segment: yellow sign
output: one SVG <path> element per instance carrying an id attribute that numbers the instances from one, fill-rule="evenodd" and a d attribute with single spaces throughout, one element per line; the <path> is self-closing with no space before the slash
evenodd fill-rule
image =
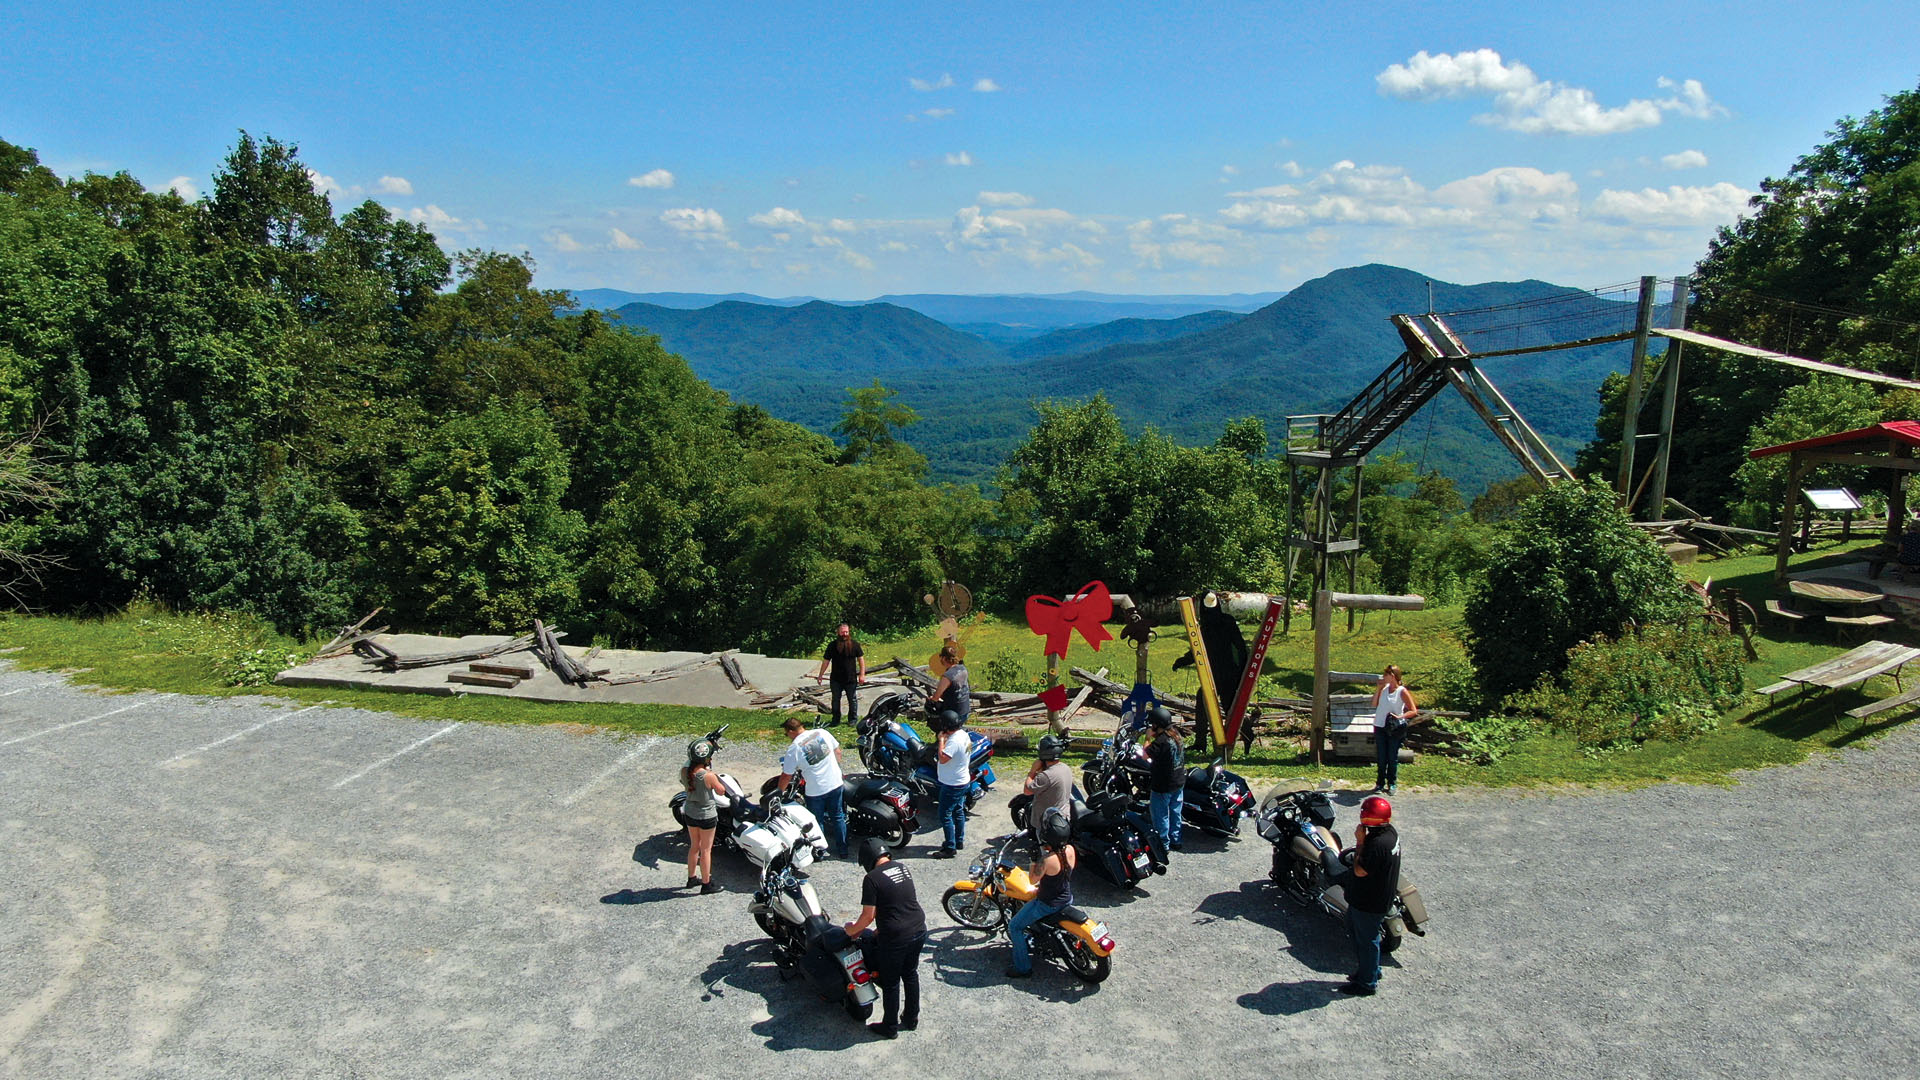
<path id="1" fill-rule="evenodd" d="M 1178 601 L 1198 673 L 1200 686 L 1199 700 L 1202 713 L 1210 725 L 1215 746 L 1224 747 L 1226 743 L 1222 712 L 1210 665 L 1192 597 L 1182 596 Z"/>

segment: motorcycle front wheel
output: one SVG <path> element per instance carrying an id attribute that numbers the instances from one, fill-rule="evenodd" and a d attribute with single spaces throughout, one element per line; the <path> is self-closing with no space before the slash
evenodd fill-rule
<path id="1" fill-rule="evenodd" d="M 871 1002 L 860 1002 L 853 991 L 849 991 L 843 995 L 842 1006 L 849 1018 L 857 1022 L 863 1022 L 869 1019 L 872 1014 L 873 1006 Z"/>
<path id="2" fill-rule="evenodd" d="M 1096 984 L 1105 980 L 1111 973 L 1111 957 L 1096 955 L 1083 939 L 1072 935 L 1064 935 L 1064 961 L 1075 976 L 1090 984 Z"/>
<path id="3" fill-rule="evenodd" d="M 955 887 L 947 889 L 942 898 L 942 908 L 955 922 L 967 928 L 990 932 L 999 930 L 1007 918 L 1005 910 L 995 899 L 980 890 L 964 890 Z"/>

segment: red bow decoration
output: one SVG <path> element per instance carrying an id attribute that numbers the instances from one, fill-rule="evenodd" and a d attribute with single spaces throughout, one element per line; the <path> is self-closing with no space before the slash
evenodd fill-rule
<path id="1" fill-rule="evenodd" d="M 1111 639 L 1112 634 L 1101 624 L 1112 615 L 1112 601 L 1107 587 L 1101 581 L 1091 581 L 1064 601 L 1042 595 L 1030 596 L 1026 602 L 1026 613 L 1030 631 L 1046 638 L 1045 654 L 1065 656 L 1073 631 L 1077 629 L 1090 646 L 1097 652 L 1102 643 Z"/>
<path id="2" fill-rule="evenodd" d="M 1055 686 L 1043 691 L 1039 696 L 1040 700 L 1047 708 L 1055 712 L 1063 711 L 1067 706 L 1069 697 L 1067 688 L 1063 686 Z"/>

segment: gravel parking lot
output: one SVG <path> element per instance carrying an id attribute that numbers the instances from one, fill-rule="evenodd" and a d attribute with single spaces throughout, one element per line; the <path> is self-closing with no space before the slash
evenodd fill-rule
<path id="1" fill-rule="evenodd" d="M 1409 940 L 1372 1000 L 1333 994 L 1351 961 L 1337 924 L 1291 907 L 1263 882 L 1269 850 L 1256 836 L 1190 845 L 1167 876 L 1123 896 L 1083 876 L 1076 889 L 1119 938 L 1113 978 L 1089 990 L 1054 968 L 1023 984 L 1005 982 L 1006 944 L 949 926 L 936 901 L 966 863 L 929 861 L 919 842 L 907 854 L 934 929 L 922 1030 L 883 1044 L 777 972 L 745 906 L 754 880 L 740 856 L 718 856 L 724 895 L 684 893 L 684 850 L 665 807 L 683 751 L 680 739 L 616 738 L 569 729 L 423 723 L 365 711 L 276 702 L 89 693 L 44 673 L 0 671 L 0 1076 L 734 1076 L 881 1069 L 931 1075 L 1010 1071 L 1040 1053 L 1075 1075 L 1280 1071 L 1349 1076 L 1840 1077 L 1912 1073 L 1920 1048 L 1912 975 L 1920 963 L 1920 862 L 1913 858 L 1920 730 L 1899 729 L 1869 748 L 1743 777 L 1741 784 L 1593 793 L 1411 792 L 1396 800 L 1407 860 L 1435 918 L 1431 936 Z M 855 867 L 831 862 L 814 875 L 829 910 L 846 916 L 857 899 Z M 772 748 L 734 744 L 719 763 L 751 786 L 774 769 Z M 972 828 L 970 847 L 1004 831 L 1007 783 Z M 1341 831 L 1353 823 L 1355 796 L 1342 798 Z"/>

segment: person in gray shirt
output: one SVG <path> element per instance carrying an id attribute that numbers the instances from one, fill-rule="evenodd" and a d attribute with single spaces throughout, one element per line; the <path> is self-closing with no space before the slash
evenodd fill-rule
<path id="1" fill-rule="evenodd" d="M 1072 770 L 1060 759 L 1067 741 L 1057 735 L 1049 734 L 1040 738 L 1037 747 L 1037 759 L 1032 767 L 1022 790 L 1033 798 L 1029 813 L 1029 822 L 1037 822 L 1043 820 L 1048 809 L 1056 808 L 1071 818 Z"/>

